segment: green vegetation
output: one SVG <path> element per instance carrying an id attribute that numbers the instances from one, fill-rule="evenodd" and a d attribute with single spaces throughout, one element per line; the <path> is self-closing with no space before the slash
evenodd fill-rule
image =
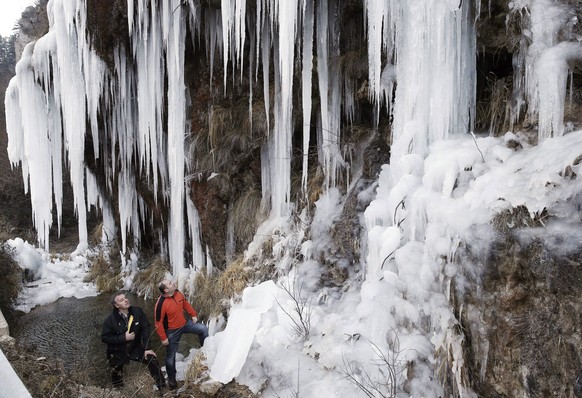
<path id="1" fill-rule="evenodd" d="M 4 244 L 5 245 L 0 245 L 0 275 L 2 275 L 3 281 L 3 287 L 0 291 L 0 309 L 4 315 L 8 322 L 17 314 L 12 305 L 16 299 L 20 290 L 23 276 L 23 271 L 15 261 L 10 247 Z"/>

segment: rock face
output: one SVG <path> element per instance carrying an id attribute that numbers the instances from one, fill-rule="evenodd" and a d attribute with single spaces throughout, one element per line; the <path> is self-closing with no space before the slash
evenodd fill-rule
<path id="1" fill-rule="evenodd" d="M 20 59 L 25 46 L 29 43 L 41 37 L 47 33 L 49 28 L 49 22 L 46 7 L 49 0 L 38 0 L 34 6 L 29 6 L 22 12 L 20 20 L 18 22 L 18 32 L 15 43 L 16 60 Z"/>
<path id="2" fill-rule="evenodd" d="M 582 266 L 579 247 L 572 251 L 569 242 L 552 242 L 550 248 L 547 239 L 531 238 L 531 228 L 543 228 L 540 219 L 532 219 L 525 208 L 521 207 L 497 216 L 498 237 L 485 253 L 475 253 L 469 242 L 459 261 L 465 265 L 472 264 L 474 268 L 482 271 L 475 280 L 470 277 L 472 287 L 459 292 L 458 303 L 464 303 L 464 308 L 459 308 L 463 327 L 466 331 L 466 353 L 475 391 L 485 397 L 513 397 L 580 396 L 577 385 L 581 361 L 581 306 L 579 298 L 582 293 Z"/>
<path id="3" fill-rule="evenodd" d="M 580 321 L 581 305 L 578 299 L 582 291 L 582 270 L 579 253 L 566 257 L 556 257 L 550 249 L 535 241 L 522 247 L 518 242 L 510 240 L 501 244 L 493 250 L 491 261 L 484 277 L 484 295 L 485 299 L 483 317 L 488 330 L 487 335 L 490 345 L 486 375 L 483 385 L 483 392 L 509 396 L 524 392 L 529 396 L 572 396 L 581 358 Z"/>

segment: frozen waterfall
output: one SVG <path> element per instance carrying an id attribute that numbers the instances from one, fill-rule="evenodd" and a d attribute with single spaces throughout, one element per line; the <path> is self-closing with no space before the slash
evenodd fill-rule
<path id="1" fill-rule="evenodd" d="M 324 192 L 336 186 L 350 167 L 342 153 L 342 114 L 350 121 L 355 108 L 355 83 L 344 76 L 339 58 L 342 27 L 338 18 L 342 0 L 258 0 L 253 6 L 245 0 L 220 1 L 221 8 L 203 8 L 197 1 L 127 0 L 128 48 L 118 44 L 108 65 L 92 46 L 87 27 L 87 2 L 80 0 L 49 0 L 50 29 L 47 35 L 27 46 L 6 95 L 9 153 L 12 164 L 21 164 L 26 188 L 30 193 L 39 244 L 47 248 L 54 217 L 61 224 L 64 172 L 69 172 L 79 228 L 79 251 L 88 247 L 87 212 L 91 205 L 100 208 L 109 236 L 120 233 L 123 253 L 139 247 L 143 227 L 149 225 L 153 206 L 167 206 L 169 210 L 161 239 L 163 251 L 167 250 L 175 276 L 184 281 L 191 265 L 196 268 L 206 261 L 200 238 L 199 210 L 189 198 L 188 173 L 189 115 L 184 66 L 188 41 L 204 40 L 196 56 L 209 58 L 211 82 L 216 58 L 222 56 L 224 93 L 248 70 L 249 79 L 262 86 L 268 136 L 261 149 L 261 174 L 263 201 L 273 219 L 286 219 L 298 209 L 291 196 L 294 122 L 302 120 L 300 149 L 303 193 L 307 190 L 309 147 L 317 145 L 317 163 L 324 177 Z M 391 164 L 385 167 L 377 195 L 366 216 L 369 243 L 366 264 L 370 276 L 380 269 L 387 255 L 404 242 L 424 240 L 426 224 L 422 199 L 402 205 L 422 182 L 423 162 L 431 145 L 454 134 L 472 132 L 475 115 L 475 27 L 481 3 L 453 0 L 383 1 L 363 0 L 368 75 L 366 92 L 374 105 L 376 124 L 385 109 L 392 119 L 391 137 L 384 137 L 391 145 Z M 515 93 L 523 93 L 520 104 L 528 103 L 527 112 L 539 118 L 540 137 L 563 134 L 562 118 L 570 61 L 582 59 L 580 43 L 559 41 L 568 35 L 568 10 L 547 0 L 519 0 L 511 3 L 516 13 L 526 8 L 530 13 L 531 44 L 520 51 Z M 88 153 L 104 168 L 105 180 L 100 187 L 86 164 Z M 142 183 L 154 194 L 148 204 L 139 189 Z M 560 70 L 557 75 L 544 72 L 549 68 Z M 252 109 L 253 93 L 247 97 Z"/>

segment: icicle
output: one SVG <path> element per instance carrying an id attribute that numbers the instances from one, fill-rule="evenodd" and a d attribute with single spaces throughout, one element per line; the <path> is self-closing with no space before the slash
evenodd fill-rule
<path id="1" fill-rule="evenodd" d="M 37 107 L 36 111 L 25 114 L 35 114 L 35 131 L 30 131 L 30 121 L 22 119 L 17 122 L 9 117 L 8 128 L 11 139 L 15 139 L 15 134 L 22 134 L 24 139 L 20 157 L 15 159 L 16 154 L 10 155 L 14 162 L 22 161 L 26 179 L 30 178 L 31 197 L 35 197 L 40 190 L 44 191 L 43 203 L 32 203 L 36 226 L 39 236 L 39 243 L 48 248 L 48 230 L 52 222 L 50 194 L 52 187 L 60 230 L 62 211 L 62 153 L 66 152 L 74 198 L 74 206 L 78 217 L 79 239 L 78 251 L 87 248 L 85 173 L 84 159 L 86 126 L 88 121 L 91 128 L 95 158 L 99 156 L 99 140 L 97 118 L 105 77 L 105 65 L 90 49 L 86 32 L 86 2 L 54 0 L 47 5 L 50 29 L 49 33 L 37 41 L 23 61 L 29 65 L 41 87 L 25 83 L 31 78 L 26 70 L 17 70 L 16 81 L 20 82 L 19 93 L 10 94 L 12 99 L 18 97 L 21 112 L 31 107 Z M 44 145 L 46 155 L 40 156 L 31 164 L 27 157 L 38 145 Z M 46 162 L 43 170 L 35 170 L 39 161 Z M 36 135 L 41 134 L 34 142 L 28 141 Z M 15 106 L 14 101 L 6 106 Z"/>
<path id="2" fill-rule="evenodd" d="M 137 24 L 138 28 L 133 34 L 133 53 L 137 70 L 137 106 L 138 134 L 137 141 L 140 170 L 145 170 L 146 178 L 153 183 L 154 201 L 158 199 L 157 195 L 159 191 L 166 192 L 167 186 L 166 146 L 162 112 L 164 108 L 164 80 L 165 64 L 162 54 L 163 44 L 161 20 L 156 3 L 149 7 L 149 14 L 144 13 L 145 6 L 143 0 L 139 0 L 140 19 Z M 158 180 L 163 185 L 158 188 Z"/>
<path id="3" fill-rule="evenodd" d="M 368 33 L 368 38 L 367 42 L 368 50 L 368 57 L 369 95 L 378 110 L 381 105 L 380 97 L 381 91 L 382 52 L 388 47 L 388 55 L 391 55 L 391 43 L 383 40 L 385 38 L 384 33 L 389 31 L 388 10 L 389 12 L 390 1 L 385 1 L 365 0 L 365 10 Z M 378 124 L 378 118 L 374 121 Z"/>
<path id="4" fill-rule="evenodd" d="M 187 208 L 187 212 L 189 229 L 192 247 L 192 266 L 195 271 L 199 271 L 205 264 L 206 257 L 204 252 L 202 248 L 200 237 L 200 220 L 198 212 L 194 204 L 188 195 L 186 200 Z"/>
<path id="5" fill-rule="evenodd" d="M 270 131 L 270 79 L 269 74 L 270 66 L 270 45 L 269 34 L 267 29 L 263 29 L 261 50 L 262 52 L 262 59 L 263 81 L 263 93 L 265 110 L 267 126 L 267 131 L 271 132 Z"/>
<path id="6" fill-rule="evenodd" d="M 205 25 L 204 23 L 206 42 L 206 53 L 207 57 L 210 61 L 210 82 L 212 85 L 213 78 L 215 54 L 217 50 L 223 47 L 222 23 L 222 14 L 217 10 L 211 8 L 209 9 L 205 9 L 204 13 L 205 17 Z"/>
<path id="7" fill-rule="evenodd" d="M 560 136 L 564 133 L 563 118 L 567 79 L 569 67 L 568 62 L 582 60 L 582 45 L 574 40 L 575 36 L 568 21 L 573 13 L 573 7 L 569 5 L 545 0 L 526 0 L 519 2 L 513 3 L 513 13 L 526 7 L 530 9 L 530 21 L 529 37 L 522 40 L 517 59 L 518 66 L 514 86 L 514 91 L 519 99 L 524 89 L 528 107 L 528 116 L 533 119 L 538 117 L 539 130 L 538 135 L 541 140 L 554 136 Z M 524 101 L 520 101 L 512 112 L 512 120 L 516 121 Z"/>
<path id="8" fill-rule="evenodd" d="M 253 132 L 253 86 L 252 82 L 253 80 L 254 58 L 251 50 L 249 56 L 248 79 L 249 83 L 249 102 L 248 107 L 250 126 L 250 132 L 252 138 Z M 256 34 L 254 30 L 255 27 L 249 22 L 250 38 L 250 48 L 252 49 L 255 48 Z"/>
<path id="9" fill-rule="evenodd" d="M 368 19 L 368 35 L 371 47 L 391 51 L 391 38 L 395 37 L 394 46 L 396 65 L 387 64 L 383 69 L 378 69 L 379 58 L 374 49 L 370 55 L 377 57 L 369 61 L 371 70 L 370 81 L 376 79 L 379 91 L 389 92 L 396 77 L 397 83 L 394 101 L 391 154 L 391 163 L 382 172 L 378 198 L 370 205 L 367 220 L 369 247 L 368 268 L 374 272 L 379 271 L 383 244 L 386 240 L 394 242 L 422 239 L 425 232 L 424 202 L 408 200 L 406 209 L 400 207 L 403 202 L 415 189 L 419 179 L 406 165 L 405 159 L 414 159 L 415 164 L 421 164 L 428 151 L 429 144 L 447 138 L 450 133 L 471 131 L 470 117 L 475 105 L 475 33 L 471 2 L 457 2 L 445 2 L 433 0 L 415 2 L 390 2 L 386 4 L 387 8 L 377 9 L 378 3 L 370 1 L 366 3 Z M 381 34 L 377 30 L 379 26 L 378 13 L 384 14 L 382 25 L 390 27 L 390 32 Z M 392 230 L 393 223 L 398 223 L 399 228 Z M 389 44 L 380 45 L 380 38 Z M 411 215 L 407 218 L 404 213 Z"/>
<path id="10" fill-rule="evenodd" d="M 127 239 L 127 231 L 139 231 L 139 216 L 137 211 L 138 207 L 137 195 L 135 189 L 135 180 L 133 174 L 124 169 L 119 175 L 118 186 L 118 207 L 120 223 L 120 229 L 122 241 L 122 253 L 126 253 L 128 244 Z M 134 235 L 134 239 L 138 239 L 138 237 Z"/>
<path id="11" fill-rule="evenodd" d="M 89 207 L 93 206 L 97 209 L 101 209 L 102 211 L 103 221 L 101 227 L 101 243 L 110 243 L 116 234 L 115 220 L 114 219 L 112 210 L 108 201 L 104 199 L 97 184 L 96 177 L 91 171 L 87 169 L 86 174 L 87 203 Z"/>
<path id="12" fill-rule="evenodd" d="M 168 28 L 167 35 L 168 103 L 168 109 L 171 110 L 168 115 L 168 150 L 167 157 L 169 161 L 168 165 L 170 184 L 170 217 L 168 230 L 169 252 L 175 278 L 177 278 L 179 284 L 184 282 L 184 249 L 185 245 L 184 228 L 184 163 L 185 109 L 185 89 L 183 69 L 184 68 L 185 28 L 180 5 L 180 0 L 173 0 L 169 2 L 164 2 L 164 19 L 171 18 L 171 24 Z"/>
<path id="13" fill-rule="evenodd" d="M 262 191 L 261 210 L 262 213 L 266 213 L 270 207 L 271 191 L 272 191 L 271 184 L 271 160 L 269 156 L 270 152 L 270 140 L 261 146 L 261 187 Z"/>
<path id="14" fill-rule="evenodd" d="M 38 243 L 48 250 L 49 236 L 49 231 L 52 224 L 52 202 L 46 199 L 51 197 L 52 186 L 51 163 L 51 153 L 45 149 L 51 146 L 48 137 L 48 118 L 44 93 L 36 82 L 30 64 L 33 45 L 27 46 L 17 67 L 17 75 L 12 81 L 7 91 L 6 99 L 7 121 L 9 144 L 8 150 L 12 163 L 22 162 L 25 187 L 28 183 L 33 211 L 33 221 L 38 234 Z M 24 117 L 24 115 L 35 115 L 35 117 Z"/>
<path id="15" fill-rule="evenodd" d="M 77 3 L 74 8 L 69 3 L 55 2 L 54 15 L 55 20 L 53 28 L 57 38 L 57 57 L 59 61 L 57 72 L 59 81 L 61 85 L 60 96 L 60 105 L 63 116 L 63 131 L 67 148 L 69 167 L 75 207 L 77 213 L 79 230 L 79 245 L 78 250 L 84 250 L 88 245 L 88 236 L 86 222 L 86 211 L 84 185 L 84 166 L 85 136 L 79 133 L 85 131 L 86 122 L 85 117 L 87 113 L 84 84 L 84 77 L 82 73 L 82 61 L 79 56 L 79 51 L 89 44 L 85 42 L 81 42 L 77 34 L 80 30 L 85 31 L 86 26 L 80 26 L 76 29 L 74 17 L 78 14 L 86 14 L 85 9 L 80 10 Z"/>
<path id="16" fill-rule="evenodd" d="M 314 27 L 313 2 L 310 0 L 303 0 L 303 43 L 302 66 L 302 101 L 303 123 L 303 154 L 302 177 L 302 184 L 304 195 L 307 195 L 307 179 L 308 165 L 309 145 L 311 125 L 311 115 L 312 105 L 311 101 L 312 91 L 313 44 L 313 25 Z"/>
<path id="17" fill-rule="evenodd" d="M 275 46 L 278 50 L 275 62 L 275 80 L 279 85 L 280 93 L 275 100 L 275 133 L 273 139 L 274 146 L 273 151 L 275 166 L 272 171 L 274 175 L 272 179 L 273 184 L 272 199 L 272 215 L 277 216 L 287 216 L 290 193 L 292 114 L 293 79 L 295 56 L 295 40 L 297 32 L 298 5 L 297 0 L 288 0 L 278 4 L 279 10 L 271 10 L 271 17 L 278 23 L 279 29 L 278 42 Z"/>
<path id="18" fill-rule="evenodd" d="M 223 39 L 224 84 L 226 91 L 227 68 L 229 59 L 233 58 L 233 75 L 235 67 L 235 62 L 240 68 L 241 80 L 243 75 L 243 55 L 246 36 L 246 27 L 245 23 L 246 15 L 246 0 L 221 0 L 222 23 Z"/>
<path id="19" fill-rule="evenodd" d="M 330 36 L 329 29 L 333 30 L 331 36 L 336 37 L 336 21 L 332 20 L 331 28 L 329 18 L 329 8 L 333 9 L 336 5 L 335 1 L 322 0 L 318 3 L 317 18 L 317 65 L 321 110 L 321 139 L 319 145 L 322 157 L 320 161 L 324 170 L 326 190 L 335 186 L 337 169 L 338 165 L 343 163 L 339 149 L 341 104 L 340 99 L 340 88 L 339 65 L 329 62 L 330 47 L 333 54 L 337 54 L 339 42 L 335 41 L 330 44 Z"/>
<path id="20" fill-rule="evenodd" d="M 395 98 L 392 148 L 391 153 L 394 177 L 397 181 L 399 174 L 398 159 L 409 153 L 415 153 L 425 157 L 430 143 L 446 138 L 452 132 L 468 132 L 471 128 L 470 113 L 474 107 L 475 36 L 473 22 L 469 15 L 471 2 L 462 2 L 460 10 L 440 1 L 428 0 L 421 2 L 397 3 L 398 10 L 390 10 L 394 20 L 396 40 L 396 74 L 398 81 Z"/>
<path id="21" fill-rule="evenodd" d="M 232 29 L 235 11 L 233 5 L 232 0 L 221 0 L 222 29 L 223 31 L 223 58 L 224 88 L 225 95 L 226 93 L 228 70 L 228 62 L 230 58 L 230 54 L 232 47 Z"/>
<path id="22" fill-rule="evenodd" d="M 246 6 L 246 0 L 235 0 L 235 24 L 236 46 L 236 57 L 239 65 L 241 76 L 241 81 L 243 76 L 243 63 L 244 57 L 243 55 L 246 36 L 245 20 Z"/>
<path id="23" fill-rule="evenodd" d="M 539 93 L 538 103 L 539 121 L 539 130 L 538 135 L 541 140 L 554 136 L 561 136 L 564 132 L 564 128 L 563 119 L 569 69 L 568 61 L 582 60 L 582 44 L 574 42 L 562 42 L 551 48 L 546 50 L 538 59 L 536 67 L 536 75 Z"/>

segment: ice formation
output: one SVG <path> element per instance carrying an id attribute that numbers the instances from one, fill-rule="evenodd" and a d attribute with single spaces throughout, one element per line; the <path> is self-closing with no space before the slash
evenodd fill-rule
<path id="1" fill-rule="evenodd" d="M 89 206 L 100 207 L 104 221 L 104 241 L 120 233 L 123 252 L 139 246 L 141 228 L 152 218 L 137 185 L 144 180 L 158 201 L 169 207 L 166 236 L 159 237 L 181 287 L 193 275 L 190 266 L 205 263 L 211 271 L 212 263 L 200 240 L 200 216 L 187 191 L 187 153 L 187 96 L 184 72 L 186 40 L 197 40 L 202 29 L 212 79 L 215 58 L 222 56 L 224 91 L 228 94 L 230 79 L 234 82 L 248 69 L 249 78 L 263 81 L 263 97 L 269 137 L 261 149 L 261 171 L 263 203 L 272 216 L 259 230 L 266 235 L 286 224 L 294 211 L 300 212 L 291 199 L 291 168 L 294 94 L 300 96 L 302 125 L 302 188 L 307 191 L 307 159 L 312 131 L 316 131 L 318 161 L 324 177 L 325 202 L 335 198 L 338 176 L 349 167 L 341 151 L 342 114 L 349 122 L 354 112 L 354 84 L 342 74 L 339 61 L 341 28 L 338 18 L 341 3 L 337 0 L 257 0 L 253 13 L 245 0 L 221 0 L 221 10 L 200 8 L 195 0 L 127 0 L 130 49 L 115 48 L 112 69 L 93 50 L 87 34 L 86 2 L 82 0 L 49 0 L 50 32 L 27 46 L 5 96 L 10 160 L 21 164 L 26 188 L 30 192 L 39 243 L 48 249 L 48 235 L 55 215 L 60 226 L 63 196 L 63 163 L 70 175 L 79 227 L 79 251 L 88 246 L 86 219 Z M 460 340 L 448 331 L 455 317 L 447 307 L 447 278 L 442 278 L 442 255 L 453 248 L 457 238 L 450 230 L 437 231 L 430 225 L 432 201 L 452 195 L 456 172 L 436 176 L 425 169 L 429 149 L 445 139 L 473 131 L 475 107 L 476 19 L 481 2 L 451 0 L 385 1 L 363 0 L 368 58 L 368 94 L 374 106 L 376 124 L 381 110 L 387 109 L 392 118 L 390 165 L 384 165 L 375 198 L 365 213 L 367 240 L 361 307 L 375 308 L 378 297 L 394 303 L 394 317 L 380 320 L 370 333 L 379 341 L 387 329 L 410 320 L 415 326 L 424 315 L 432 316 L 434 327 L 431 339 L 421 330 L 411 330 L 402 343 L 444 348 L 461 367 Z M 514 12 L 522 12 L 530 30 L 516 61 L 516 115 L 526 106 L 529 116 L 538 118 L 540 139 L 563 134 L 563 115 L 570 61 L 582 59 L 582 44 L 569 38 L 569 8 L 549 0 L 517 0 L 512 3 Z M 105 186 L 99 186 L 85 162 L 86 152 L 105 165 Z M 399 297 L 402 283 L 409 288 L 407 301 Z M 395 282 L 390 290 L 379 282 L 382 278 Z M 269 92 L 272 71 L 274 94 Z M 277 247 L 283 253 L 284 237 Z M 183 253 L 190 246 L 189 258 Z"/>

